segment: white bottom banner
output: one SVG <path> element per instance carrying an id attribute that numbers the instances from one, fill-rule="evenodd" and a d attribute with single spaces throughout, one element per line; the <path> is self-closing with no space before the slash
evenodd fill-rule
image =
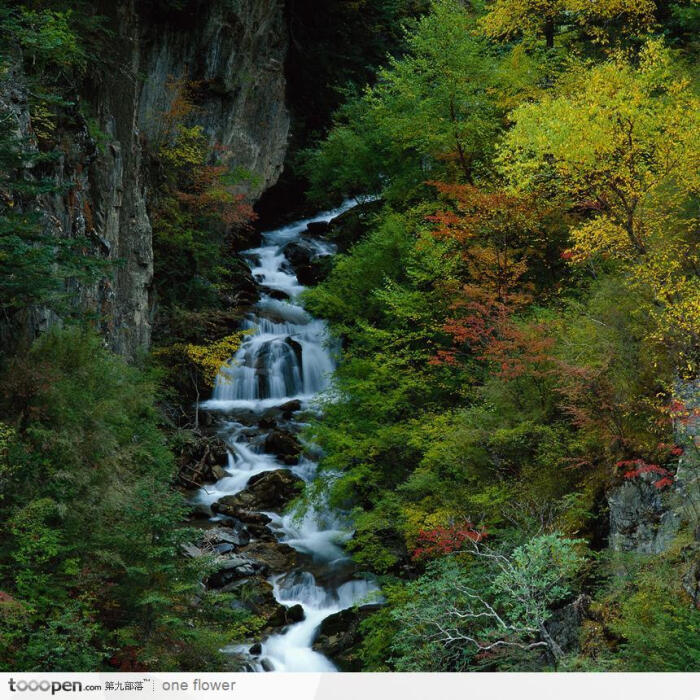
<path id="1" fill-rule="evenodd" d="M 159 673 L 147 674 L 0 673 L 0 697 L 15 700 L 34 698 L 66 698 L 79 696 L 86 700 L 108 698 L 152 698 L 156 700 L 222 700 L 229 697 L 239 700 L 425 700 L 456 698 L 468 700 L 634 700 L 700 700 L 700 673 L 658 674 L 427 674 L 286 674 L 282 673 L 258 674 Z"/>

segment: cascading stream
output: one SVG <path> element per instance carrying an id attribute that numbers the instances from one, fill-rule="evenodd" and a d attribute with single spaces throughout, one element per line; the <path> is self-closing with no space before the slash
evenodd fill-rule
<path id="1" fill-rule="evenodd" d="M 312 317 L 294 300 L 303 289 L 283 251 L 285 244 L 300 240 L 310 222 L 328 222 L 354 205 L 347 201 L 342 207 L 264 234 L 262 246 L 243 252 L 251 265 L 252 273 L 265 291 L 254 310 L 242 324 L 250 333 L 233 359 L 218 377 L 212 399 L 200 405 L 204 410 L 225 412 L 230 419 L 225 428 L 225 436 L 231 451 L 225 477 L 198 492 L 195 500 L 200 506 L 209 507 L 222 498 L 242 491 L 253 476 L 264 472 L 288 468 L 307 483 L 316 477 L 316 464 L 305 457 L 294 467 L 285 467 L 273 455 L 260 452 L 250 442 L 250 414 L 261 415 L 275 407 L 298 401 L 301 409 L 308 409 L 312 401 L 328 387 L 335 366 L 326 324 Z M 272 580 L 276 601 L 287 607 L 301 605 L 305 615 L 303 620 L 262 642 L 262 654 L 249 664 L 258 671 L 265 665 L 276 671 L 335 671 L 334 663 L 311 648 L 320 625 L 328 616 L 378 595 L 378 588 L 373 582 L 362 580 L 346 581 L 331 591 L 319 585 L 311 572 L 293 571 Z M 265 513 L 271 520 L 270 527 L 280 541 L 311 557 L 327 572 L 338 572 L 342 563 L 348 561 L 341 546 L 350 536 L 342 520 L 326 506 L 316 504 L 300 520 L 287 514 Z M 324 241 L 304 235 L 304 243 L 313 247 L 317 255 L 331 255 L 335 247 Z M 244 649 L 233 647 L 229 651 L 243 653 Z"/>

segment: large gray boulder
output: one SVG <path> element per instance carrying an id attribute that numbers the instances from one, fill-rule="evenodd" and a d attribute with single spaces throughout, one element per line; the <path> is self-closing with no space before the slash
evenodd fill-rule
<path id="1" fill-rule="evenodd" d="M 667 550 L 678 531 L 680 520 L 677 514 L 664 504 L 664 492 L 655 485 L 660 478 L 658 474 L 650 472 L 626 481 L 608 493 L 608 500 L 610 523 L 609 546 L 615 552 L 634 552 L 648 554 L 658 554 Z"/>

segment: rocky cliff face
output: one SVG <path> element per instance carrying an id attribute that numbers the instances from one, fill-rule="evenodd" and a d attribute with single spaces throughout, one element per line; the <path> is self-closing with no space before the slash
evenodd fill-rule
<path id="1" fill-rule="evenodd" d="M 615 551 L 629 551 L 647 554 L 660 554 L 667 550 L 677 533 L 679 526 L 679 516 L 668 507 L 668 498 L 656 486 L 659 476 L 652 474 L 644 474 L 633 481 L 625 483 L 612 490 L 608 495 L 608 502 L 610 514 L 610 547 Z"/>
<path id="2" fill-rule="evenodd" d="M 149 345 L 151 335 L 150 292 L 153 275 L 152 235 L 148 212 L 148 180 L 144 165 L 147 143 L 173 96 L 167 84 L 176 79 L 194 80 L 199 86 L 197 118 L 212 143 L 229 147 L 231 167 L 250 174 L 245 188 L 252 199 L 276 182 L 283 165 L 290 121 L 285 104 L 284 60 L 287 47 L 282 0 L 217 0 L 196 3 L 195 10 L 176 22 L 166 15 L 156 20 L 144 16 L 136 0 L 100 1 L 96 11 L 107 17 L 111 33 L 110 54 L 103 67 L 96 68 L 70 115 L 59 127 L 56 147 L 62 153 L 52 176 L 62 193 L 41 197 L 37 202 L 47 228 L 54 235 L 79 239 L 84 250 L 115 262 L 114 274 L 92 286 L 72 290 L 82 313 L 92 313 L 111 348 L 130 359 Z M 0 109 L 15 121 L 17 133 L 36 143 L 37 138 L 31 122 L 26 82 L 18 60 L 12 70 L 0 77 Z M 61 320 L 44 309 L 33 309 L 20 322 L 22 332 L 32 337 Z M 90 129 L 78 105 L 87 102 L 97 119 Z M 17 326 L 2 332 L 17 334 Z"/>
<path id="3" fill-rule="evenodd" d="M 141 69 L 147 76 L 141 86 L 139 104 L 139 126 L 148 139 L 155 138 L 159 128 L 159 116 L 169 109 L 174 97 L 173 83 L 188 81 L 196 87 L 197 103 L 195 121 L 203 127 L 212 146 L 220 145 L 229 150 L 233 166 L 251 175 L 248 188 L 254 198 L 276 182 L 281 172 L 286 151 L 290 119 L 285 103 L 285 85 L 284 64 L 287 47 L 287 35 L 282 0 L 215 0 L 199 4 L 199 10 L 187 16 L 196 20 L 193 25 L 185 18 L 166 24 L 149 24 L 144 36 Z"/>
<path id="4" fill-rule="evenodd" d="M 659 489 L 661 475 L 652 471 L 643 474 L 612 489 L 607 495 L 610 517 L 610 547 L 615 551 L 626 551 L 647 554 L 660 554 L 667 551 L 682 525 L 687 524 L 696 534 L 696 541 L 700 541 L 700 386 L 697 381 L 679 382 L 675 388 L 676 400 L 672 411 L 674 427 L 675 444 L 682 450 L 670 487 Z"/>

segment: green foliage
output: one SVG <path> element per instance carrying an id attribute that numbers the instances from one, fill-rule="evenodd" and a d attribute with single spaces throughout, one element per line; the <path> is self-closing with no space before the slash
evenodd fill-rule
<path id="1" fill-rule="evenodd" d="M 99 650 L 99 625 L 94 622 L 90 611 L 79 601 L 71 601 L 45 624 L 27 633 L 27 645 L 22 655 L 22 670 L 53 672 L 77 669 L 89 671 L 99 668 L 104 658 L 104 652 Z"/>
<path id="2" fill-rule="evenodd" d="M 110 33 L 106 26 L 105 18 L 96 13 L 94 5 L 86 0 L 39 0 L 30 4 L 11 0 L 0 9 L 0 61 L 14 60 L 19 56 L 23 62 L 28 79 L 39 91 L 60 90 L 74 86 L 87 72 L 91 62 L 104 61 L 104 42 Z"/>
<path id="3" fill-rule="evenodd" d="M 700 612 L 684 600 L 681 592 L 669 585 L 669 579 L 661 581 L 658 574 L 644 576 L 639 582 L 641 588 L 622 604 L 621 619 L 614 629 L 625 638 L 620 655 L 620 662 L 625 670 L 638 671 L 693 672 L 700 662 L 700 645 L 697 639 L 697 630 L 700 623 Z"/>
<path id="4" fill-rule="evenodd" d="M 169 487 L 175 473 L 174 460 L 159 429 L 159 417 L 154 405 L 153 378 L 110 354 L 93 334 L 75 330 L 45 334 L 24 358 L 13 360 L 2 378 L 3 414 L 16 428 L 6 436 L 6 459 L 11 468 L 3 470 L 4 499 L 0 503 L 3 526 L 0 564 L 0 588 L 17 601 L 0 653 L 0 665 L 5 669 L 87 671 L 102 668 L 107 661 L 134 652 L 139 663 L 179 668 L 178 656 L 190 653 L 178 644 L 186 638 L 196 647 L 200 628 L 204 636 L 219 634 L 191 604 L 203 567 L 183 558 L 178 548 L 191 534 L 177 525 L 186 512 L 182 497 Z"/>
<path id="5" fill-rule="evenodd" d="M 221 249 L 219 232 L 199 223 L 184 209 L 176 197 L 161 198 L 158 211 L 152 216 L 155 261 L 154 265 L 159 294 L 165 307 L 177 305 L 187 309 L 201 309 L 218 306 L 217 288 L 211 278 L 213 271 L 222 267 L 219 255 Z"/>
<path id="6" fill-rule="evenodd" d="M 574 421 L 578 430 L 577 438 L 584 452 L 590 455 L 608 453 L 607 462 L 611 463 L 625 456 L 625 450 L 649 455 L 658 443 L 670 441 L 669 425 L 660 419 L 658 401 L 660 387 L 670 392 L 677 367 L 670 346 L 653 353 L 646 339 L 657 332 L 657 325 L 648 312 L 649 299 L 632 295 L 624 279 L 610 275 L 602 277 L 590 287 L 589 293 L 583 301 L 570 300 L 557 323 L 560 340 L 555 349 L 563 370 L 558 383 L 558 391 L 563 398 L 562 407 Z"/>
<path id="7" fill-rule="evenodd" d="M 380 317 L 382 305 L 375 291 L 381 288 L 387 280 L 400 281 L 404 275 L 403 261 L 411 249 L 412 237 L 408 231 L 405 219 L 397 215 L 389 215 L 384 217 L 381 225 L 370 237 L 353 248 L 351 256 L 337 256 L 328 282 L 309 291 L 305 297 L 306 306 L 313 313 L 329 319 L 335 324 L 346 319 L 375 321 Z"/>
<path id="8" fill-rule="evenodd" d="M 578 550 L 581 543 L 554 534 L 536 537 L 506 553 L 490 551 L 478 545 L 473 548 L 474 561 L 460 562 L 453 559 L 443 559 L 429 568 L 425 575 L 407 587 L 407 601 L 393 609 L 392 616 L 398 627 L 392 645 L 393 661 L 398 671 L 463 671 L 482 664 L 497 662 L 504 665 L 513 651 L 517 660 L 525 652 L 557 649 L 546 631 L 546 623 L 552 613 L 552 607 L 570 594 L 572 582 L 580 571 L 585 559 Z"/>
<path id="9" fill-rule="evenodd" d="M 308 163 L 307 173 L 312 183 L 311 195 L 320 199 L 329 194 L 379 192 L 391 200 L 401 200 L 420 192 L 426 179 L 439 179 L 448 176 L 471 182 L 482 174 L 487 165 L 502 118 L 502 63 L 482 38 L 474 34 L 474 20 L 461 2 L 444 0 L 433 4 L 432 12 L 420 20 L 407 38 L 406 56 L 392 60 L 387 68 L 380 71 L 376 85 L 338 112 L 335 127 Z M 508 91 L 516 90 L 522 70 L 512 71 Z"/>
<path id="10" fill-rule="evenodd" d="M 700 657 L 700 646 L 697 635 L 700 613 L 683 586 L 693 569 L 693 559 L 697 553 L 695 545 L 680 537 L 668 551 L 652 558 L 633 554 L 610 554 L 602 562 L 603 581 L 593 606 L 594 619 L 583 627 L 581 654 L 571 661 L 570 670 L 576 670 L 590 659 L 601 668 L 618 671 L 637 672 L 661 671 L 668 672 L 689 672 L 696 668 Z"/>
<path id="11" fill-rule="evenodd" d="M 671 577 L 662 577 L 663 570 L 647 571 L 637 582 L 637 591 L 622 603 L 619 621 L 613 629 L 624 638 L 620 654 L 620 663 L 626 671 L 637 671 L 694 672 L 700 662 L 700 644 L 697 638 L 697 630 L 700 623 L 700 613 L 674 584 L 678 572 L 670 570 Z"/>
<path id="12" fill-rule="evenodd" d="M 663 449 L 674 441 L 668 413 L 678 376 L 694 378 L 697 367 L 696 159 L 696 85 L 685 61 L 696 49 L 678 19 L 692 23 L 690 6 L 621 2 L 493 2 L 483 12 L 464 3 L 441 0 L 406 34 L 406 52 L 392 59 L 374 84 L 341 108 L 326 139 L 306 155 L 312 197 L 321 199 L 347 193 L 381 193 L 384 205 L 361 240 L 337 259 L 328 279 L 304 296 L 310 312 L 328 319 L 344 344 L 332 397 L 309 432 L 325 453 L 321 464 L 332 473 L 331 502 L 352 512 L 356 532 L 348 547 L 359 564 L 386 576 L 387 607 L 364 623 L 363 659 L 371 670 L 539 669 L 543 656 L 526 652 L 532 641 L 543 641 L 550 657 L 573 668 L 639 668 L 644 652 L 667 635 L 683 650 L 648 656 L 658 668 L 690 668 L 694 658 L 685 635 L 693 618 L 678 584 L 682 574 L 675 570 L 666 589 L 656 582 L 643 592 L 612 578 L 609 588 L 628 596 L 623 603 L 600 604 L 607 636 L 571 661 L 543 633 L 524 630 L 578 591 L 594 592 L 605 567 L 596 564 L 586 583 L 570 575 L 559 587 L 551 561 L 562 555 L 562 570 L 579 570 L 578 544 L 559 550 L 559 544 L 583 536 L 597 547 L 603 546 L 606 491 L 620 482 L 617 463 L 639 458 L 674 471 L 675 463 Z M 488 571 L 484 562 L 436 562 L 423 577 L 424 564 L 414 556 L 427 532 L 449 531 L 465 519 L 485 529 L 509 563 L 503 572 Z M 462 627 L 448 643 L 431 622 L 473 601 L 472 594 L 494 605 L 520 627 L 519 646 L 478 649 Z M 652 34 L 654 13 L 674 49 Z M 645 630 L 633 623 L 636 614 L 647 620 L 649 645 L 639 641 Z M 486 641 L 496 629 L 475 625 Z"/>
<path id="13" fill-rule="evenodd" d="M 15 41 L 21 50 L 24 58 L 35 73 L 44 78 L 49 71 L 56 75 L 64 75 L 73 71 L 81 72 L 86 68 L 87 55 L 74 28 L 73 12 L 69 9 L 61 11 L 47 8 L 31 9 L 21 6 L 15 9 L 3 8 L 0 17 L 0 31 L 5 41 L 11 38 Z"/>
<path id="14" fill-rule="evenodd" d="M 585 543 L 581 540 L 567 540 L 556 534 L 539 536 L 514 549 L 509 558 L 508 566 L 502 567 L 493 580 L 493 589 L 496 594 L 505 596 L 504 606 L 509 612 L 511 618 L 523 623 L 530 624 L 546 621 L 551 614 L 550 607 L 570 595 L 572 579 L 580 572 L 585 558 L 576 549 Z"/>

